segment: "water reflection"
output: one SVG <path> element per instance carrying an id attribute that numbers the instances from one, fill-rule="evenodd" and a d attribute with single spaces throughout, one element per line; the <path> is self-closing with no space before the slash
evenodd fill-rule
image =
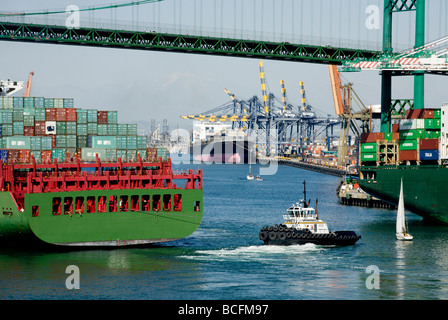
<path id="1" fill-rule="evenodd" d="M 412 249 L 413 241 L 401 241 L 395 240 L 395 258 L 394 263 L 395 261 L 396 275 L 396 291 L 395 289 L 396 298 L 403 299 L 405 298 L 405 294 L 406 290 L 405 286 L 406 276 L 407 258 L 408 260 L 407 253 Z"/>
<path id="2" fill-rule="evenodd" d="M 157 293 L 150 291 L 141 290 L 149 285 L 156 287 L 160 281 L 157 277 L 169 279 L 173 274 L 188 274 L 188 277 L 198 278 L 199 269 L 195 260 L 178 259 L 178 255 L 189 254 L 188 249 L 173 247 L 152 247 L 135 249 L 129 248 L 123 248 L 111 250 L 91 250 L 55 252 L 47 251 L 31 251 L 24 249 L 0 249 L 0 299 L 70 299 L 74 298 L 87 299 L 95 298 L 116 299 L 133 299 L 146 298 L 157 299 Z M 68 290 L 65 286 L 65 281 L 69 275 L 65 273 L 66 267 L 70 265 L 79 266 L 81 290 Z M 135 281 L 135 295 L 126 294 L 133 276 L 142 277 L 142 281 Z"/>

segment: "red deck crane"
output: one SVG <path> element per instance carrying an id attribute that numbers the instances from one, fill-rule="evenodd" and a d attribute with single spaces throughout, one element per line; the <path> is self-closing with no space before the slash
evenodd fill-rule
<path id="1" fill-rule="evenodd" d="M 23 96 L 24 97 L 30 97 L 31 90 L 32 78 L 32 77 L 34 74 L 33 70 L 32 72 L 30 72 L 27 83 L 26 82 L 25 90 Z"/>

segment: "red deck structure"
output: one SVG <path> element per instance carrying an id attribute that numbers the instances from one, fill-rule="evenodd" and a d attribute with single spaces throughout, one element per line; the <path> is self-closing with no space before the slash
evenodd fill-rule
<path id="1" fill-rule="evenodd" d="M 171 159 L 165 160 L 159 157 L 158 162 L 144 162 L 139 155 L 136 162 L 122 162 L 120 158 L 117 162 L 103 162 L 97 157 L 94 163 L 81 162 L 76 155 L 73 159 L 58 163 L 56 159 L 50 164 L 37 164 L 33 158 L 31 164 L 19 164 L 3 163 L 0 159 L 0 185 L 3 191 L 11 191 L 20 209 L 25 193 L 41 193 L 52 192 L 123 189 L 202 189 L 202 169 L 195 172 L 190 169 L 186 172 L 172 173 Z M 185 187 L 178 186 L 175 182 L 180 182 L 181 179 Z"/>

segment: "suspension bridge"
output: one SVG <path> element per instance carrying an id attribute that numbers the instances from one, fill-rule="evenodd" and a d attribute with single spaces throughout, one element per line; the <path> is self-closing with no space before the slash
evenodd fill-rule
<path id="1" fill-rule="evenodd" d="M 303 1 L 283 0 L 274 2 L 266 0 L 258 1 L 236 0 L 232 1 L 215 0 L 211 5 L 200 0 L 181 1 L 177 0 L 144 0 L 104 6 L 93 6 L 68 10 L 12 11 L 0 13 L 0 40 L 9 41 L 110 48 L 131 49 L 225 56 L 340 65 L 348 61 L 376 61 L 382 59 L 386 53 L 392 58 L 400 53 L 392 49 L 400 46 L 398 42 L 408 37 L 408 48 L 425 46 L 425 38 L 448 33 L 447 19 L 443 14 L 447 12 L 447 4 L 443 1 L 429 7 L 429 1 L 417 0 L 353 1 L 348 0 L 332 1 Z M 386 69 L 381 71 L 382 92 L 381 97 L 381 128 L 383 132 L 390 130 L 392 112 L 397 103 L 392 101 L 392 76 L 400 75 Z M 407 70 L 407 74 L 414 74 L 414 101 L 408 106 L 415 108 L 424 108 L 424 72 L 420 70 Z M 274 114 L 261 107 L 256 123 L 267 131 L 271 124 L 280 127 L 273 121 Z M 118 22 L 116 11 L 131 8 L 131 21 L 125 26 Z M 372 29 L 381 34 L 382 46 L 363 43 Z M 438 30 L 425 29 L 425 19 L 430 14 L 439 19 Z M 170 26 L 161 18 L 167 9 L 173 17 Z M 357 41 L 340 41 L 341 35 L 358 37 Z M 142 22 L 143 7 L 151 8 L 145 14 L 153 18 Z M 99 12 L 110 12 L 110 19 L 99 16 Z M 407 28 L 415 30 L 415 36 L 410 32 L 404 36 L 402 32 Z M 76 15 L 80 13 L 89 15 L 76 22 Z M 402 21 L 402 13 L 411 13 Z M 370 2 L 378 3 L 372 6 Z"/>

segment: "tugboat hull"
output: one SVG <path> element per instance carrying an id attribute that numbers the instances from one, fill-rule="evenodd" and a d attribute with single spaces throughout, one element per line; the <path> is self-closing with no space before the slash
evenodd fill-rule
<path id="1" fill-rule="evenodd" d="M 259 232 L 259 238 L 267 245 L 291 245 L 311 243 L 318 245 L 353 245 L 362 237 L 353 231 L 339 231 L 321 234 L 295 230 L 293 229 L 288 229 L 284 231 L 275 231 L 265 227 Z"/>

